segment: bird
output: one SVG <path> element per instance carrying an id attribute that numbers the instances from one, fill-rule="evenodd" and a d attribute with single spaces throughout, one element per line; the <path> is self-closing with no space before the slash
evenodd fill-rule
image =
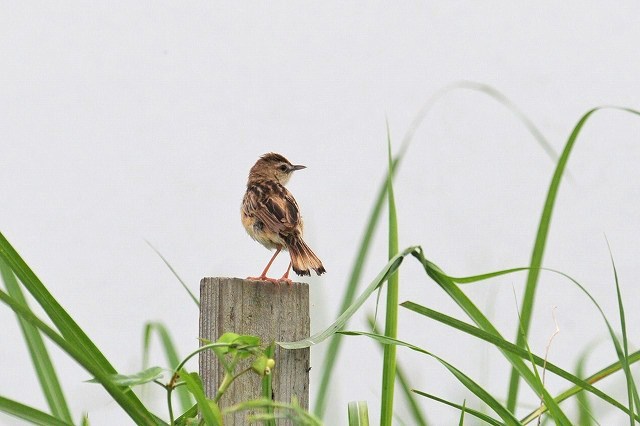
<path id="1" fill-rule="evenodd" d="M 292 284 L 289 274 L 292 267 L 299 276 L 310 276 L 311 269 L 320 275 L 326 272 L 321 261 L 303 240 L 303 222 L 299 207 L 294 197 L 285 187 L 294 171 L 305 169 L 304 165 L 294 165 L 283 156 L 276 153 L 270 152 L 261 156 L 250 170 L 247 183 L 247 187 L 241 206 L 241 221 L 247 233 L 266 248 L 275 252 L 262 272 L 258 277 L 250 277 L 246 279 L 272 282 L 277 284 L 281 282 Z M 267 274 L 274 260 L 283 249 L 290 253 L 290 263 L 284 275 L 279 279 L 269 278 Z"/>

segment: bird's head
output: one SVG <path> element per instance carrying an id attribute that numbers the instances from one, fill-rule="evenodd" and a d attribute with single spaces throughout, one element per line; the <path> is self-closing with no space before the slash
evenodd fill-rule
<path id="1" fill-rule="evenodd" d="M 249 175 L 249 183 L 270 180 L 278 181 L 281 185 L 285 185 L 289 180 L 294 171 L 306 168 L 306 166 L 300 165 L 292 165 L 287 159 L 281 155 L 276 153 L 267 153 L 260 157 L 251 169 Z"/>

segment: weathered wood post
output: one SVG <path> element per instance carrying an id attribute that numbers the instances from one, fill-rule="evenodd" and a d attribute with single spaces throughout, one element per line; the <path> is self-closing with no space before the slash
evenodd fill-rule
<path id="1" fill-rule="evenodd" d="M 268 282 L 262 282 L 233 278 L 202 278 L 200 292 L 200 337 L 214 342 L 225 332 L 260 336 L 264 344 L 273 341 L 294 341 L 309 337 L 310 329 L 308 284 L 300 283 L 274 285 Z M 302 407 L 308 410 L 309 400 L 309 349 L 293 350 L 286 350 L 276 345 L 275 356 L 276 366 L 272 373 L 272 398 L 277 401 L 290 402 L 293 395 Z M 245 374 L 236 379 L 220 400 L 221 409 L 237 403 L 262 397 L 261 379 L 255 374 Z M 213 398 L 222 380 L 224 373 L 212 351 L 205 351 L 200 354 L 200 373 L 207 397 Z M 225 425 L 245 425 L 248 411 L 225 417 Z"/>

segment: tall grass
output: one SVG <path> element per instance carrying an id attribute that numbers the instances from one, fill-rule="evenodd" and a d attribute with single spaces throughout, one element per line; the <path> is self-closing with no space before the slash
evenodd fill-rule
<path id="1" fill-rule="evenodd" d="M 565 273 L 543 268 L 544 253 L 557 196 L 571 153 L 586 122 L 599 108 L 593 109 L 580 118 L 566 142 L 557 162 L 542 211 L 529 265 L 465 277 L 453 277 L 432 262 L 418 245 L 399 250 L 397 213 L 393 188 L 393 178 L 417 126 L 422 122 L 431 104 L 427 104 L 421 112 L 396 156 L 391 154 L 391 139 L 387 127 L 387 146 L 388 164 L 383 185 L 378 195 L 350 278 L 341 313 L 333 324 L 311 337 L 295 342 L 278 342 L 280 346 L 293 350 L 319 344 L 331 338 L 325 367 L 335 364 L 339 350 L 339 336 L 371 339 L 383 346 L 382 383 L 380 389 L 381 425 L 392 425 L 396 414 L 394 389 L 397 380 L 406 393 L 412 392 L 413 409 L 409 414 L 415 424 L 427 424 L 416 401 L 434 401 L 460 410 L 459 423 L 464 425 L 470 418 L 491 425 L 525 425 L 545 417 L 560 425 L 570 425 L 574 423 L 562 402 L 573 397 L 581 404 L 580 423 L 588 424 L 599 416 L 590 409 L 588 394 L 624 414 L 632 426 L 640 420 L 640 400 L 631 367 L 640 360 L 640 351 L 630 353 L 624 298 L 613 255 L 610 259 L 618 309 L 617 330 L 584 285 Z M 165 327 L 159 323 L 147 323 L 144 332 L 144 359 L 150 349 L 151 335 L 155 332 L 161 339 L 172 375 L 167 383 L 160 381 L 162 369 L 144 364 L 142 372 L 127 376 L 119 374 L 77 323 L 71 318 L 0 232 L 0 271 L 7 290 L 0 290 L 0 301 L 16 313 L 48 406 L 48 413 L 0 395 L 0 410 L 34 424 L 51 425 L 71 425 L 74 421 L 64 396 L 63 386 L 43 343 L 43 337 L 50 340 L 95 378 L 134 423 L 144 425 L 186 424 L 190 422 L 222 425 L 225 413 L 237 411 L 260 411 L 252 419 L 273 424 L 277 418 L 286 417 L 297 424 L 320 425 L 320 420 L 299 407 L 296 401 L 279 402 L 264 398 L 245 402 L 221 411 L 216 401 L 239 375 L 253 371 L 263 376 L 264 395 L 268 396 L 268 379 L 273 348 L 261 344 L 257 337 L 226 333 L 218 342 L 207 342 L 181 359 Z M 542 273 L 558 274 L 565 283 L 578 288 L 592 304 L 609 335 L 617 359 L 590 374 L 585 370 L 583 355 L 574 374 L 533 352 L 526 344 L 531 323 L 538 281 Z M 510 366 L 511 374 L 506 395 L 491 393 L 453 363 L 436 355 L 432 349 L 398 339 L 398 312 L 402 308 L 418 321 L 436 321 L 458 332 L 471 336 L 497 349 Z M 464 288 L 510 274 L 515 276 L 527 273 L 520 313 L 520 323 L 514 329 L 515 341 L 508 340 L 465 293 Z M 402 366 L 397 351 L 398 346 L 419 353 L 426 361 L 438 364 L 488 408 L 490 413 L 473 407 L 473 402 L 452 400 L 411 387 L 410 379 L 401 374 Z M 410 300 L 399 303 L 399 270 L 406 259 L 418 262 L 431 284 L 435 283 L 464 313 L 470 322 L 444 314 L 433 307 L 425 306 Z M 385 200 L 388 208 L 388 262 L 356 298 L 357 289 L 370 246 Z M 186 362 L 203 350 L 213 350 L 225 367 L 225 379 L 215 398 L 205 396 L 199 376 L 184 369 Z M 373 331 L 344 330 L 348 321 L 374 293 L 386 285 L 384 334 Z M 154 382 L 167 390 L 168 421 L 151 412 L 132 391 L 132 387 Z M 435 98 L 457 88 L 481 90 L 506 105 L 521 119 L 550 156 L 554 156 L 541 134 L 526 117 L 494 89 L 462 82 L 459 87 L 448 88 Z M 625 377 L 626 401 L 622 402 L 595 386 L 603 379 L 621 373 Z M 519 385 L 522 380 L 543 401 L 526 416 L 517 417 L 516 409 L 520 404 Z M 369 425 L 367 402 L 350 403 L 347 411 L 350 425 Z M 333 368 L 324 368 L 325 373 L 316 400 L 315 412 L 324 413 Z M 567 380 L 572 386 L 560 393 L 548 388 L 542 380 L 540 371 Z M 53 328 L 32 311 L 23 292 L 24 288 L 42 308 Z M 255 359 L 250 369 L 235 371 L 238 359 L 247 357 Z M 181 414 L 174 413 L 172 391 L 180 392 Z M 635 115 L 640 113 L 627 108 L 614 108 Z M 166 264 L 179 279 L 171 265 L 158 253 Z M 196 297 L 190 294 L 193 301 L 198 304 Z"/>

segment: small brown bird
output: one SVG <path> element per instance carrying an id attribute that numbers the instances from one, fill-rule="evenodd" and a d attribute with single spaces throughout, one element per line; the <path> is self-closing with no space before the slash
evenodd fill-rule
<path id="1" fill-rule="evenodd" d="M 251 277 L 247 279 L 264 280 L 276 283 L 281 282 L 292 283 L 288 277 L 291 267 L 299 276 L 310 275 L 311 268 L 319 275 L 326 272 L 320 260 L 306 244 L 303 240 L 303 224 L 298 205 L 293 196 L 284 186 L 289 180 L 294 171 L 307 168 L 301 165 L 292 165 L 284 156 L 274 153 L 267 153 L 260 158 L 251 169 L 248 177 L 247 188 L 241 208 L 241 220 L 248 234 L 254 239 L 270 250 L 277 249 L 259 277 Z M 283 249 L 289 251 L 291 260 L 286 272 L 280 279 L 268 278 L 266 275 L 275 258 Z"/>

